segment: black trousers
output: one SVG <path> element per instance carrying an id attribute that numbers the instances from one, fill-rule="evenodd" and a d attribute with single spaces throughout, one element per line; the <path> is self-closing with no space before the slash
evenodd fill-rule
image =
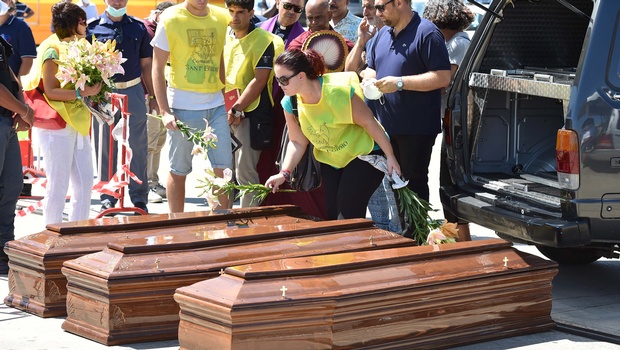
<path id="1" fill-rule="evenodd" d="M 343 168 L 337 169 L 329 165 L 321 163 L 321 172 L 326 204 L 327 216 L 329 220 L 357 218 L 365 218 L 367 205 L 370 198 L 381 182 L 384 176 L 383 172 L 379 171 L 367 162 L 356 158 Z"/>
<path id="2" fill-rule="evenodd" d="M 390 135 L 392 147 L 401 169 L 404 180 L 410 180 L 407 186 L 421 198 L 429 202 L 428 171 L 433 147 L 436 139 L 436 135 L 414 135 L 394 136 Z M 413 228 L 405 226 L 404 213 L 399 205 L 399 214 L 401 223 L 401 227 L 406 228 L 405 236 L 407 236 Z M 396 202 L 399 203 L 398 193 L 395 191 Z"/>

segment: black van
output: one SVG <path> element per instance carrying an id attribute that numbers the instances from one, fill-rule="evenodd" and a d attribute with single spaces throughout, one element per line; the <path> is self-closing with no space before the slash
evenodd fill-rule
<path id="1" fill-rule="evenodd" d="M 463 219 L 495 230 L 500 237 L 515 242 L 534 244 L 546 256 L 561 263 L 590 263 L 602 257 L 618 257 L 620 232 L 620 0 L 493 0 L 473 37 L 469 50 L 457 72 L 444 118 L 444 150 L 447 155 L 446 165 L 453 183 L 440 188 L 440 197 L 445 209 Z"/>

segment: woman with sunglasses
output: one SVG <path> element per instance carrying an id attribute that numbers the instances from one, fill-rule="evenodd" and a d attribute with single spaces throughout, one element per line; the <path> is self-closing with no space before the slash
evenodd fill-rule
<path id="1" fill-rule="evenodd" d="M 89 112 L 81 101 L 82 97 L 96 95 L 102 87 L 101 83 L 78 90 L 71 84 L 61 88 L 60 82 L 56 77 L 59 68 L 56 62 L 63 59 L 67 50 L 67 43 L 72 40 L 86 38 L 86 12 L 77 5 L 70 2 L 62 1 L 52 6 L 52 23 L 56 31 L 39 45 L 37 57 L 29 75 L 22 79 L 25 92 L 37 88 L 41 82 L 46 97 L 51 107 L 59 113 L 66 123 L 66 128 L 54 130 L 39 128 L 35 125 L 33 133 L 42 150 L 47 181 L 43 210 L 45 224 L 62 222 L 65 203 L 70 181 L 72 186 L 70 221 L 89 219 L 91 193 L 93 182 L 93 161 L 89 134 L 91 117 Z"/>
<path id="2" fill-rule="evenodd" d="M 314 146 L 314 156 L 321 164 L 321 172 L 325 195 L 328 219 L 365 218 L 369 198 L 382 180 L 384 174 L 368 163 L 357 158 L 361 155 L 374 154 L 383 154 L 387 159 L 388 171 L 400 174 L 400 168 L 385 132 L 361 97 L 361 88 L 356 74 L 352 72 L 324 74 L 326 67 L 322 56 L 315 51 L 290 50 L 283 53 L 276 59 L 274 67 L 276 79 L 286 96 L 282 101 L 290 139 L 281 172 L 270 177 L 265 185 L 276 191 L 290 176 L 290 172 L 299 162 L 309 142 Z M 291 98 L 297 95 L 299 123 L 293 113 Z"/>

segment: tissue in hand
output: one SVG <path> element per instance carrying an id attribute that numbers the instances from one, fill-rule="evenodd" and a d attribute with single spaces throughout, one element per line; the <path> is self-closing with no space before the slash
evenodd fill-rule
<path id="1" fill-rule="evenodd" d="M 372 100 L 376 100 L 380 98 L 383 94 L 382 93 L 375 85 L 376 79 L 370 79 L 362 82 L 362 86 L 364 95 L 367 99 Z"/>

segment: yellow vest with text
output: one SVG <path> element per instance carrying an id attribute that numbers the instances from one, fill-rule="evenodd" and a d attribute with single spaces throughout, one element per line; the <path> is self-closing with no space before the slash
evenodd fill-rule
<path id="1" fill-rule="evenodd" d="M 80 100 L 62 101 L 50 100 L 45 93 L 44 95 L 50 106 L 59 113 L 64 120 L 79 133 L 85 136 L 89 134 L 91 119 L 90 113 Z M 42 77 L 43 55 L 49 48 L 53 48 L 59 53 L 59 61 L 64 61 L 66 56 L 67 48 L 67 43 L 59 40 L 56 34 L 52 34 L 39 45 L 37 49 L 37 57 L 33 63 L 31 70 L 28 75 L 22 77 L 22 81 L 23 91 L 30 91 L 37 88 Z M 71 83 L 64 86 L 63 89 L 75 90 L 75 85 Z"/>
<path id="2" fill-rule="evenodd" d="M 164 25 L 170 51 L 169 61 L 170 65 L 170 75 L 168 83 L 172 87 L 188 91 L 210 93 L 221 91 L 224 85 L 220 78 L 220 62 L 224 47 L 227 28 L 230 18 L 228 11 L 218 6 L 208 5 L 209 15 L 202 17 L 193 15 L 181 4 L 170 7 L 161 13 L 159 25 Z"/>
<path id="3" fill-rule="evenodd" d="M 305 104 L 298 95 L 298 109 L 300 126 L 304 134 L 314 146 L 314 156 L 319 162 L 327 164 L 337 168 L 342 168 L 358 156 L 368 154 L 374 149 L 374 140 L 364 128 L 354 123 L 352 113 L 352 103 L 351 88 L 362 99 L 363 93 L 356 72 L 343 72 L 341 73 L 332 73 L 323 75 L 323 79 L 321 99 L 317 104 Z"/>
<path id="4" fill-rule="evenodd" d="M 273 43 L 274 49 L 274 60 L 284 49 L 284 44 L 281 38 L 260 28 L 255 28 L 249 34 L 238 40 L 231 35 L 227 36 L 227 42 L 224 51 L 224 56 L 226 75 L 226 91 L 239 89 L 240 96 L 255 76 L 254 70 L 260 59 L 270 43 Z M 272 96 L 274 72 L 272 68 L 268 80 L 267 85 L 272 106 L 274 102 Z M 254 110 L 260 104 L 260 94 L 259 97 L 248 106 L 244 111 L 249 112 Z"/>

